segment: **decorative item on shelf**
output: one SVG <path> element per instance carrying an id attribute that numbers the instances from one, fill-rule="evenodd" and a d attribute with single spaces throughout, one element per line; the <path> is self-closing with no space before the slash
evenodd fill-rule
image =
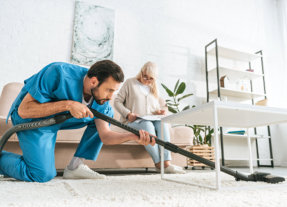
<path id="1" fill-rule="evenodd" d="M 241 80 L 237 80 L 236 83 L 236 90 L 243 91 L 249 91 L 249 84 L 248 80 L 244 80 L 240 79 Z"/>
<path id="2" fill-rule="evenodd" d="M 249 69 L 251 68 L 245 70 L 249 72 L 254 72 L 254 69 Z"/>
<path id="3" fill-rule="evenodd" d="M 220 79 L 220 86 L 224 88 L 228 88 L 229 86 L 229 78 L 225 75 L 226 76 L 222 76 Z"/>
<path id="4" fill-rule="evenodd" d="M 191 152 L 199 156 L 209 160 L 213 162 L 214 162 L 214 156 L 215 158 L 214 151 L 214 147 L 210 146 L 209 146 L 206 144 L 202 145 L 198 145 L 188 146 L 186 149 Z M 187 166 L 189 166 L 193 167 L 193 170 L 196 167 L 200 167 L 204 168 L 206 165 L 195 160 L 188 158 L 187 159 Z"/>
<path id="5" fill-rule="evenodd" d="M 250 91 L 250 81 L 248 80 L 243 80 L 243 83 L 244 89 L 242 90 L 246 91 Z"/>
<path id="6" fill-rule="evenodd" d="M 267 98 L 256 102 L 255 105 L 263 106 L 267 106 L 268 104 L 268 99 Z"/>
<path id="7" fill-rule="evenodd" d="M 245 134 L 245 130 L 238 130 L 234 131 L 227 131 L 228 134 L 233 134 L 240 135 L 244 135 Z"/>

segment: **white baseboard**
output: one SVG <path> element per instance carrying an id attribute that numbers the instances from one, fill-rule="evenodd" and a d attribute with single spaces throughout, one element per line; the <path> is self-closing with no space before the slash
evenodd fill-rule
<path id="1" fill-rule="evenodd" d="M 225 160 L 225 165 L 228 167 L 249 167 L 249 162 L 244 160 Z"/>
<path id="2" fill-rule="evenodd" d="M 279 166 L 282 167 L 287 167 L 287 162 L 282 162 L 278 163 Z"/>
<path id="3" fill-rule="evenodd" d="M 245 160 L 225 160 L 225 165 L 228 167 L 249 167 L 249 161 Z M 277 167 L 287 167 L 287 162 L 274 162 L 274 166 Z M 254 167 L 257 167 L 257 162 L 253 162 Z"/>

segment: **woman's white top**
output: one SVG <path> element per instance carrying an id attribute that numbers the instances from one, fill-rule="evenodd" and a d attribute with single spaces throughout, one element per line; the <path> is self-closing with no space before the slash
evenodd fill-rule
<path id="1" fill-rule="evenodd" d="M 137 80 L 137 84 L 138 84 L 143 94 L 146 96 L 150 93 L 150 86 L 142 84 L 141 82 Z"/>
<path id="2" fill-rule="evenodd" d="M 161 109 L 160 102 L 159 104 L 159 99 L 154 96 L 150 91 L 150 89 L 148 89 L 135 78 L 129 78 L 131 79 L 127 79 L 121 88 L 115 99 L 114 104 L 115 109 L 121 114 L 121 120 L 119 121 L 126 123 L 127 121 L 126 116 L 127 118 L 128 113 L 132 112 L 137 114 L 140 116 L 150 115 L 154 113 L 156 111 Z"/>

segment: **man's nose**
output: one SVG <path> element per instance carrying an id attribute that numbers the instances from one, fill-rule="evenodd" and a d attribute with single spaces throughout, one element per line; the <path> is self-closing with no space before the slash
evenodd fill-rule
<path id="1" fill-rule="evenodd" d="M 110 94 L 105 98 L 111 100 L 113 94 Z"/>

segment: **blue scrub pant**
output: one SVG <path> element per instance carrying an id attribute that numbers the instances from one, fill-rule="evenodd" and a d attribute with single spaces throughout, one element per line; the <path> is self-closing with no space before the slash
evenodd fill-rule
<path id="1" fill-rule="evenodd" d="M 161 138 L 161 122 L 159 121 L 150 121 L 142 120 L 139 122 L 132 122 L 127 124 L 131 127 L 133 127 L 139 130 L 142 129 L 150 133 L 151 134 L 155 135 L 159 138 Z M 155 146 L 150 145 L 144 146 L 145 148 L 152 158 L 154 163 L 159 163 L 160 161 L 160 146 L 157 144 L 153 145 Z M 165 123 L 164 126 L 164 130 L 163 128 L 164 136 L 164 141 L 170 142 L 170 135 L 168 126 Z M 164 150 L 164 160 L 166 161 L 171 160 L 171 155 L 170 151 L 166 150 Z"/>
<path id="2" fill-rule="evenodd" d="M 61 129 L 72 129 L 84 127 L 86 124 L 88 126 L 78 146 L 75 156 L 91 160 L 96 160 L 103 144 L 93 123 L 93 120 L 76 119 L 72 118 L 61 124 L 30 130 L 17 132 L 19 143 L 23 153 L 23 156 L 4 151 L 3 150 L 0 156 L 0 174 L 15 178 L 19 180 L 27 181 L 46 182 L 50 180 L 56 176 L 54 150 L 56 141 L 57 131 Z M 18 116 L 17 112 L 13 112 L 12 117 L 13 125 L 29 121 L 29 120 L 24 121 Z"/>

